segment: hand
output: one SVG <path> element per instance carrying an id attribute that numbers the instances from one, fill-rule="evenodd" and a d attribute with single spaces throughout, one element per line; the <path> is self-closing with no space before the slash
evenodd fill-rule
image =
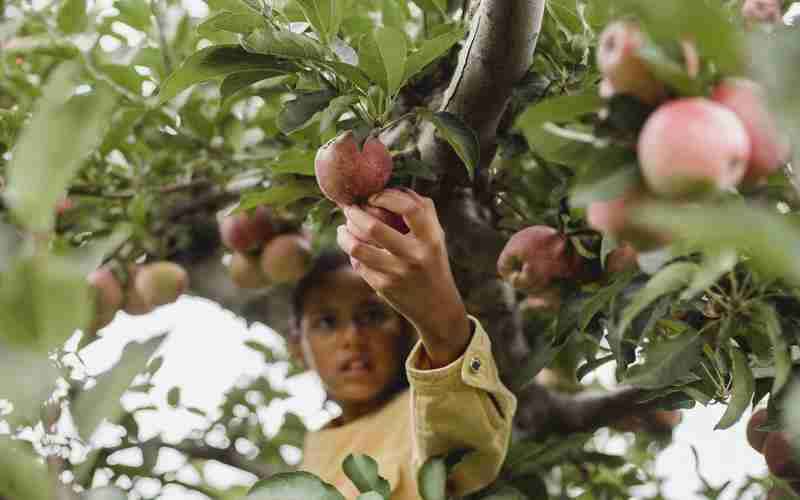
<path id="1" fill-rule="evenodd" d="M 366 282 L 396 310 L 410 321 L 419 333 L 432 367 L 445 366 L 461 356 L 469 342 L 471 333 L 465 307 L 455 284 L 448 259 L 444 232 L 439 222 L 433 201 L 410 190 L 387 189 L 370 198 L 369 203 L 402 216 L 409 229 L 409 234 L 402 234 L 356 206 L 344 207 L 347 224 L 338 228 L 337 242 L 350 257 L 356 270 Z"/>

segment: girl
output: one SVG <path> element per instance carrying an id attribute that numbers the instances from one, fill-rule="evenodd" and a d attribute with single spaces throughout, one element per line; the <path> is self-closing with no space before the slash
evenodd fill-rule
<path id="1" fill-rule="evenodd" d="M 482 489 L 495 479 L 507 451 L 516 399 L 499 380 L 488 336 L 479 323 L 467 314 L 451 273 L 443 232 L 432 201 L 409 190 L 388 189 L 370 198 L 369 203 L 402 216 L 411 232 L 403 235 L 356 206 L 343 208 L 348 223 L 338 228 L 337 242 L 347 255 L 331 254 L 320 256 L 311 272 L 297 285 L 293 304 L 296 322 L 290 340 L 290 351 L 318 374 L 328 394 L 342 409 L 341 415 L 322 430 L 307 434 L 302 469 L 316 474 L 339 489 L 349 499 L 359 495 L 340 467 L 349 453 L 366 453 L 378 461 L 380 474 L 390 481 L 393 500 L 417 499 L 416 469 L 429 458 L 458 450 L 469 451 L 448 477 L 449 493 L 460 496 Z"/>

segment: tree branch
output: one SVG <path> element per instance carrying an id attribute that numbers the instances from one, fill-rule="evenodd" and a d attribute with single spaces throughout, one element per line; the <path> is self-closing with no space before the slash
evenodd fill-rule
<path id="1" fill-rule="evenodd" d="M 163 443 L 163 446 L 172 448 L 193 458 L 198 458 L 217 461 L 252 474 L 261 479 L 266 478 L 278 472 L 268 464 L 262 463 L 247 459 L 236 451 L 232 446 L 224 449 L 212 447 L 184 441 L 178 444 L 173 444 Z"/>

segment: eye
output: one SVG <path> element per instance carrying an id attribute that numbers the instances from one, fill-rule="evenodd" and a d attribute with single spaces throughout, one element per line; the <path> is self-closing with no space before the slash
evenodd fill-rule
<path id="1" fill-rule="evenodd" d="M 371 305 L 358 312 L 357 322 L 363 326 L 380 326 L 390 318 L 390 312 L 385 307 L 378 305 Z"/>
<path id="2" fill-rule="evenodd" d="M 318 317 L 314 320 L 312 324 L 312 328 L 316 331 L 323 332 L 329 332 L 335 330 L 337 324 L 336 317 L 331 314 L 326 314 Z"/>

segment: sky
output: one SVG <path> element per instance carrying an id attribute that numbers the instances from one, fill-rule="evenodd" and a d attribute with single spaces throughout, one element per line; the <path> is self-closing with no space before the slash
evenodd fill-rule
<path id="1" fill-rule="evenodd" d="M 248 329 L 242 319 L 212 302 L 195 297 L 183 297 L 175 304 L 163 307 L 146 316 L 132 317 L 120 312 L 112 324 L 101 332 L 102 338 L 80 352 L 90 374 L 97 374 L 113 365 L 127 342 L 144 340 L 164 331 L 171 331 L 159 352 L 164 358 L 164 364 L 153 380 L 155 388 L 149 401 L 139 397 L 122 399 L 127 407 L 153 404 L 159 408 L 138 421 L 145 438 L 161 432 L 166 440 L 178 440 L 190 429 L 202 424 L 201 418 L 186 411 L 171 409 L 166 402 L 166 394 L 174 385 L 182 388 L 181 403 L 212 411 L 220 401 L 224 392 L 243 377 L 265 374 L 274 382 L 280 383 L 284 371 L 280 366 L 265 369 L 261 355 L 243 345 L 246 340 L 254 339 L 280 350 L 285 349 L 279 335 L 261 324 Z M 715 486 L 732 479 L 734 485 L 719 500 L 729 500 L 747 475 L 762 475 L 767 471 L 763 457 L 749 447 L 745 433 L 749 412 L 733 427 L 724 431 L 712 430 L 726 408 L 721 405 L 703 407 L 698 405 L 696 409 L 685 411 L 683 421 L 674 431 L 674 442 L 657 458 L 656 471 L 659 476 L 667 478 L 666 489 L 669 499 L 690 500 L 701 498 L 693 493 L 699 486 L 690 447 L 695 446 L 699 451 L 701 473 Z M 286 387 L 293 396 L 286 404 L 270 408 L 269 421 L 275 426 L 279 425 L 281 412 L 288 407 L 309 420 L 310 426 L 317 427 L 324 422 L 319 412 L 324 400 L 324 393 L 314 375 L 303 375 L 295 379 Z M 211 465 L 206 470 L 207 477 L 220 485 L 253 482 L 253 476 L 233 473 L 225 467 Z M 181 470 L 183 463 L 179 456 L 165 453 L 159 460 L 159 469 Z M 164 500 L 204 498 L 176 489 L 159 497 Z M 619 452 L 622 444 L 619 439 L 608 441 L 608 452 Z M 603 383 L 609 382 L 612 366 L 598 376 Z M 180 477 L 192 478 L 189 468 L 184 466 Z M 144 494 L 154 485 L 141 485 Z M 101 477 L 95 485 L 104 484 Z"/>

